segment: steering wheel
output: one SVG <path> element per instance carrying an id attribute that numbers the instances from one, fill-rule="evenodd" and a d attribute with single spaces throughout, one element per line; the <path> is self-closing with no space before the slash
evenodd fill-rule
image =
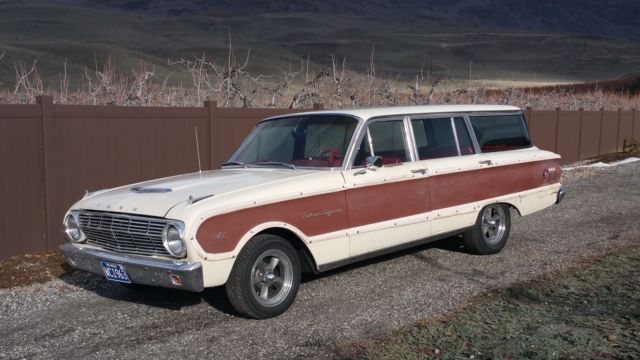
<path id="1" fill-rule="evenodd" d="M 341 160 L 342 158 L 342 154 L 337 150 L 332 148 L 330 149 L 326 149 L 321 152 L 319 156 L 319 159 L 328 161 L 331 163 L 335 161 L 336 160 Z"/>

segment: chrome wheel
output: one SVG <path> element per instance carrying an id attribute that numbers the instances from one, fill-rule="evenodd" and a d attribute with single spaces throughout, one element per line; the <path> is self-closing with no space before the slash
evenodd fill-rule
<path id="1" fill-rule="evenodd" d="M 271 307 L 279 305 L 287 297 L 291 290 L 294 279 L 294 272 L 292 262 L 288 255 L 284 251 L 277 249 L 269 249 L 261 254 L 254 263 L 251 270 L 251 277 L 253 285 L 252 293 L 256 301 L 264 306 Z"/>
<path id="2" fill-rule="evenodd" d="M 499 243 L 502 239 L 503 235 L 505 234 L 506 224 L 505 218 L 506 218 L 504 207 L 498 204 L 490 205 L 486 207 L 482 215 L 481 229 L 483 237 L 487 244 L 493 245 Z"/>

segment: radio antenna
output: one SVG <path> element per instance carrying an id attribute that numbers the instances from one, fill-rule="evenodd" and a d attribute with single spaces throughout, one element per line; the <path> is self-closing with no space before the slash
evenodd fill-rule
<path id="1" fill-rule="evenodd" d="M 197 157 L 198 163 L 198 172 L 202 174 L 201 161 L 199 149 L 199 145 L 198 136 L 197 126 L 194 127 L 194 128 L 196 144 Z"/>

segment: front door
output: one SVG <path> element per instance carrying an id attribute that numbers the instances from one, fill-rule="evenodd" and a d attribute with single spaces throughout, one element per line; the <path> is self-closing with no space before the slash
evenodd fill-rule
<path id="1" fill-rule="evenodd" d="M 410 129 L 408 119 L 398 118 L 371 121 L 356 153 L 352 168 L 344 172 L 347 189 L 347 202 L 349 218 L 350 255 L 353 256 L 376 250 L 427 237 L 429 233 L 427 214 L 429 207 L 429 190 L 427 184 L 427 173 L 420 162 L 416 162 L 408 146 Z M 366 167 L 365 160 L 373 155 L 382 157 L 383 167 Z"/>

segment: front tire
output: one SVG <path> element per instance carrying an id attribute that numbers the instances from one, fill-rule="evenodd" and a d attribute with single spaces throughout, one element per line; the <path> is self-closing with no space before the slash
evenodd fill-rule
<path id="1" fill-rule="evenodd" d="M 226 288 L 227 295 L 232 306 L 240 313 L 248 317 L 259 319 L 271 318 L 281 314 L 289 308 L 293 302 L 299 288 L 301 273 L 300 261 L 297 252 L 291 244 L 282 237 L 268 234 L 262 234 L 256 236 L 249 241 L 241 251 L 232 269 Z"/>
<path id="2" fill-rule="evenodd" d="M 509 206 L 497 203 L 485 206 L 479 213 L 475 226 L 470 230 L 463 234 L 463 240 L 466 248 L 473 253 L 485 255 L 498 253 L 503 249 L 509 237 L 511 224 L 511 214 Z"/>

